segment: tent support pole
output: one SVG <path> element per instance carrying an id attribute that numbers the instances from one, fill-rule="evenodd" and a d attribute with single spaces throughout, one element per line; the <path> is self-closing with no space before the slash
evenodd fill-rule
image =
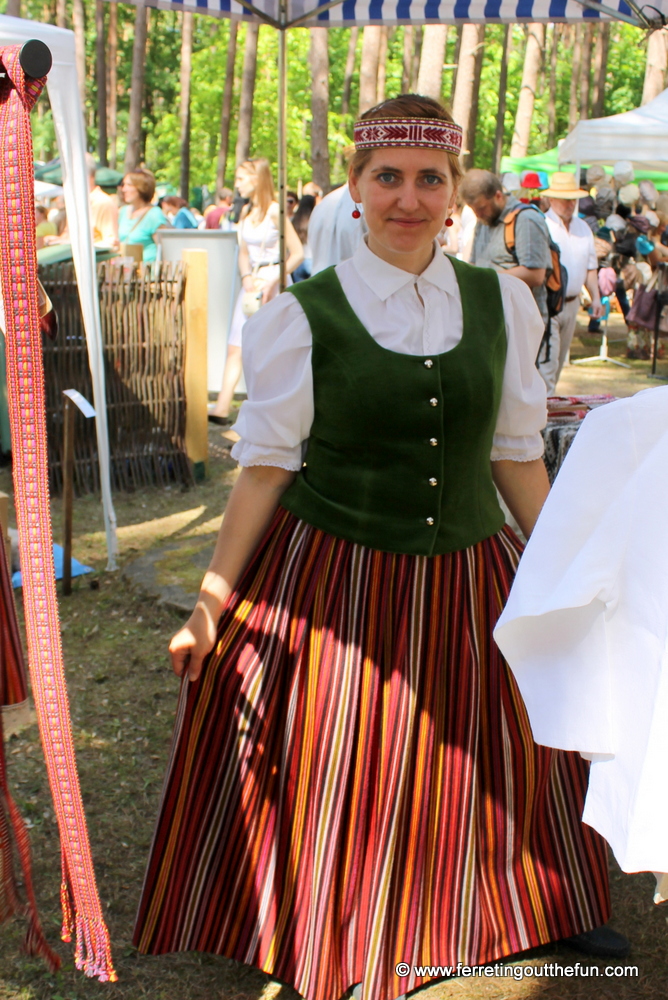
<path id="1" fill-rule="evenodd" d="M 280 18 L 278 39 L 278 183 L 279 219 L 279 253 L 280 267 L 279 290 L 284 292 L 286 285 L 286 198 L 287 176 L 287 19 L 287 0 L 280 0 Z"/>

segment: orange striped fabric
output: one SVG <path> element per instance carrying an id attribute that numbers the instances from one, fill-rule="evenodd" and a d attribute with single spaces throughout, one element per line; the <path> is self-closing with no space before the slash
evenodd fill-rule
<path id="1" fill-rule="evenodd" d="M 196 950 L 224 955 L 264 969 L 312 1000 L 333 1000 L 361 980 L 365 997 L 388 1000 L 421 984 L 421 978 L 397 978 L 395 965 L 477 965 L 597 926 L 609 917 L 605 843 L 580 821 L 587 775 L 580 757 L 535 746 L 515 682 L 491 638 L 521 552 L 518 540 L 508 529 L 465 551 L 429 558 L 382 553 L 329 536 L 281 510 L 221 618 L 217 644 L 198 682 L 182 687 L 172 754 L 135 932 L 135 942 L 143 953 Z"/>

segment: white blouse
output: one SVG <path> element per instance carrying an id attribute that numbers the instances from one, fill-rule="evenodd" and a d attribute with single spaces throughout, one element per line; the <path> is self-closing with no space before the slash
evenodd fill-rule
<path id="1" fill-rule="evenodd" d="M 242 353 L 248 398 L 242 405 L 235 429 L 240 436 L 231 453 L 241 466 L 271 465 L 297 472 L 301 467 L 314 415 L 310 327 L 304 311 L 293 294 L 281 294 L 250 318 L 244 328 Z M 463 324 L 461 300 L 453 266 L 436 244 L 434 259 L 419 277 L 382 261 L 362 243 L 351 258 L 336 266 L 336 272 L 351 307 L 370 334 L 383 348 L 406 355 L 442 354 L 454 348 L 462 338 Z M 529 287 L 514 276 L 499 275 L 508 342 L 501 401 L 490 460 L 532 461 L 544 453 L 540 431 L 546 424 L 546 388 L 534 364 L 545 328 Z"/>

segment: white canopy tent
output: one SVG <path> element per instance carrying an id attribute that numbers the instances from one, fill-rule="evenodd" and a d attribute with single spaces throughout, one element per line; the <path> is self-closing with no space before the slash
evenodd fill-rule
<path id="1" fill-rule="evenodd" d="M 620 159 L 631 161 L 636 168 L 657 171 L 668 171 L 668 88 L 652 101 L 643 106 L 624 113 L 596 119 L 580 121 L 559 147 L 558 155 L 560 164 L 611 164 Z"/>
<path id="2" fill-rule="evenodd" d="M 53 65 L 48 77 L 47 87 L 63 170 L 63 188 L 74 262 L 86 336 L 93 388 L 101 488 L 107 547 L 108 570 L 116 569 L 117 542 L 116 521 L 111 492 L 105 384 L 100 316 L 94 251 L 89 210 L 87 169 L 85 160 L 86 140 L 75 63 L 75 45 L 73 32 L 38 22 L 0 15 L 0 45 L 20 45 L 33 38 L 43 41 L 52 53 Z"/>

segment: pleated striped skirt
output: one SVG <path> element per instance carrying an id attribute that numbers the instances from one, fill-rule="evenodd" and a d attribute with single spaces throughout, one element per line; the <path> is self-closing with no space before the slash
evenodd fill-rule
<path id="1" fill-rule="evenodd" d="M 430 558 L 382 553 L 330 536 L 280 510 L 222 616 L 216 645 L 198 681 L 182 687 L 171 757 L 135 931 L 135 942 L 143 953 L 195 950 L 223 955 L 259 967 L 295 988 L 309 1000 L 336 1000 L 353 984 L 362 981 L 365 1000 L 388 1000 L 425 982 L 418 974 L 397 975 L 396 965 L 478 965 L 595 927 L 609 916 L 606 852 L 602 839 L 580 821 L 588 775 L 580 756 L 535 746 L 515 683 L 491 636 L 507 595 L 522 547 L 508 529 L 465 551 Z"/>

